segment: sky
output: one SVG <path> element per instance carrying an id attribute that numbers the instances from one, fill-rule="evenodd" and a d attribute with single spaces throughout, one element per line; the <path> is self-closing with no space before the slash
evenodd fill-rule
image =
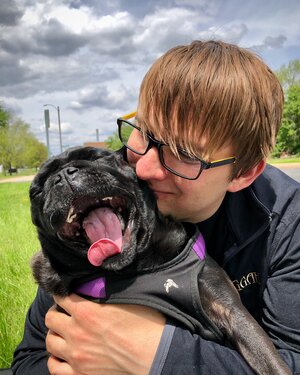
<path id="1" fill-rule="evenodd" d="M 292 60 L 300 58 L 300 0 L 102 0 L 0 0 L 0 104 L 30 125 L 31 132 L 46 145 L 46 135 L 43 110 L 49 109 L 50 117 L 49 140 L 51 154 L 57 154 L 60 150 L 57 106 L 60 110 L 62 149 L 97 140 L 103 141 L 115 132 L 117 117 L 135 110 L 141 81 L 154 60 L 170 48 L 180 44 L 186 44 L 196 39 L 206 40 L 210 39 L 226 41 L 250 49 L 259 55 L 275 71 Z"/>

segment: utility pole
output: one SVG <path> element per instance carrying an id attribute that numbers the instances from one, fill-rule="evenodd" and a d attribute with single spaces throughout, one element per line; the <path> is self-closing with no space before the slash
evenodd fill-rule
<path id="1" fill-rule="evenodd" d="M 48 130 L 50 126 L 50 120 L 49 111 L 50 110 L 46 109 L 44 111 L 45 128 L 46 134 L 46 138 L 48 154 L 48 158 L 50 157 L 50 153 L 49 136 L 49 132 Z"/>
<path id="2" fill-rule="evenodd" d="M 58 118 L 59 137 L 60 145 L 60 151 L 62 154 L 63 150 L 62 142 L 61 125 L 60 114 L 60 110 L 59 106 L 56 106 L 52 104 L 44 104 L 44 106 L 51 106 L 56 109 Z M 49 117 L 49 113 L 48 111 L 48 115 Z"/>

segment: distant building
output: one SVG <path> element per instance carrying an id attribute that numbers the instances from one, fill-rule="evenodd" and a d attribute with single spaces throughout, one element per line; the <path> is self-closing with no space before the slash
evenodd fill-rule
<path id="1" fill-rule="evenodd" d="M 104 148 L 107 148 L 107 146 L 105 142 L 98 142 L 94 141 L 96 142 L 85 142 L 84 145 L 86 147 Z"/>

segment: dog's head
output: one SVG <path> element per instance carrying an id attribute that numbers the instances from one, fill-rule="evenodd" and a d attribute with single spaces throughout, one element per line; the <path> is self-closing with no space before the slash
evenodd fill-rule
<path id="1" fill-rule="evenodd" d="M 96 234 L 86 229 L 87 218 L 91 218 L 94 212 L 100 217 L 100 225 L 111 225 L 112 221 L 116 231 L 122 233 L 120 253 L 109 257 L 102 262 L 101 269 L 117 271 L 121 270 L 131 264 L 139 251 L 148 248 L 157 219 L 155 211 L 155 198 L 145 184 L 137 179 L 134 171 L 123 159 L 122 155 L 117 152 L 87 147 L 81 147 L 68 150 L 60 155 L 49 159 L 42 167 L 34 179 L 30 188 L 30 192 L 32 219 L 37 228 L 43 251 L 56 271 L 69 276 L 76 275 L 84 275 L 96 269 L 87 259 L 87 252 L 97 233 L 103 233 L 103 229 L 96 229 Z"/>

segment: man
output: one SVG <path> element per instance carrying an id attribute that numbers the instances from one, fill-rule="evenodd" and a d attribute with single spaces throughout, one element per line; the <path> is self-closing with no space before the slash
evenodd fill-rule
<path id="1" fill-rule="evenodd" d="M 234 45 L 213 41 L 198 42 L 173 48 L 155 62 L 143 80 L 135 123 L 119 121 L 121 136 L 127 150 L 127 159 L 135 167 L 138 177 L 146 181 L 155 193 L 160 211 L 181 221 L 197 223 L 205 239 L 208 253 L 226 270 L 240 294 L 243 303 L 266 331 L 293 373 L 300 373 L 300 303 L 298 283 L 300 279 L 300 192 L 299 185 L 276 169 L 266 165 L 266 158 L 272 149 L 281 121 L 283 98 L 282 90 L 276 77 L 260 59 L 250 52 Z M 68 375 L 161 374 L 253 374 L 244 360 L 236 351 L 206 340 L 168 322 L 160 313 L 145 307 L 97 305 L 75 295 L 65 298 L 56 298 L 56 302 L 64 308 L 68 315 L 52 310 L 46 314 L 46 324 L 49 329 L 46 342 L 47 349 L 52 355 L 48 361 L 50 374 Z M 43 317 L 52 301 L 40 291 L 27 319 L 27 334 L 15 355 L 14 368 L 17 374 L 25 374 L 24 369 L 32 369 L 28 373 L 35 374 L 40 362 L 46 363 L 45 353 L 40 334 Z M 122 138 L 123 126 L 132 127 L 130 138 Z"/>

